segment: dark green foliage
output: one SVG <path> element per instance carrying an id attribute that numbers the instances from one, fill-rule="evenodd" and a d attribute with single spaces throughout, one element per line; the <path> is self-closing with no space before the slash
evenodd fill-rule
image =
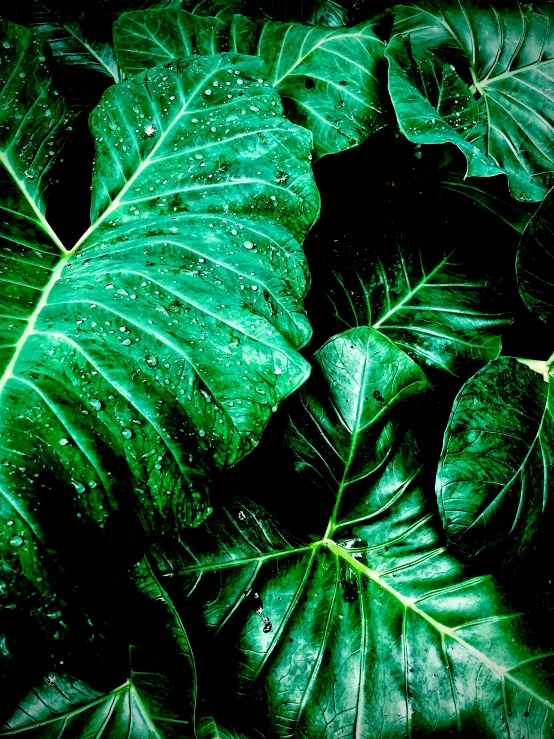
<path id="1" fill-rule="evenodd" d="M 0 635 L 1 736 L 72 739 L 104 736 L 133 739 L 364 739 L 442 736 L 554 739 L 551 546 L 554 440 L 552 409 L 554 290 L 554 115 L 554 39 L 550 6 L 433 0 L 393 6 L 353 0 L 106 0 L 78 3 L 30 0 L 5 10 L 0 47 Z"/>

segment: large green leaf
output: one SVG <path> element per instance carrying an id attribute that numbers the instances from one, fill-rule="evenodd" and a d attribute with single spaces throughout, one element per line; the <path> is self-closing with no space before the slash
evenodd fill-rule
<path id="1" fill-rule="evenodd" d="M 261 56 L 267 64 L 269 82 L 281 94 L 286 113 L 290 119 L 310 129 L 314 136 L 314 149 L 318 156 L 343 150 L 358 144 L 386 124 L 381 104 L 380 82 L 377 75 L 378 65 L 383 56 L 384 45 L 375 33 L 372 22 L 364 22 L 353 28 L 327 29 L 299 24 L 263 20 L 253 21 L 241 15 L 233 15 L 230 20 L 197 16 L 182 10 L 138 11 L 122 15 L 114 26 L 114 43 L 118 62 L 127 75 L 193 53 L 212 53 L 229 50 Z"/>
<path id="2" fill-rule="evenodd" d="M 19 735 L 41 739 L 81 739 L 101 736 L 134 739 L 185 739 L 194 737 L 194 721 L 196 694 L 195 668 L 189 642 L 180 620 L 166 594 L 153 574 L 147 562 L 143 560 L 134 568 L 134 579 L 140 599 L 131 601 L 140 614 L 138 619 L 129 602 L 128 622 L 133 623 L 135 640 L 128 646 L 127 680 L 107 693 L 60 669 L 54 670 L 31 689 L 0 729 L 0 737 Z M 103 679 L 113 683 L 116 668 L 98 657 L 95 661 L 102 665 Z M 136 627 L 137 622 L 141 624 L 141 634 Z"/>
<path id="3" fill-rule="evenodd" d="M 253 447 L 276 406 L 306 379 L 310 367 L 295 349 L 309 339 L 310 328 L 302 308 L 308 273 L 300 242 L 318 214 L 319 202 L 310 167 L 311 134 L 284 120 L 277 93 L 264 82 L 261 60 L 234 54 L 196 58 L 157 69 L 110 88 L 90 118 L 97 151 L 92 187 L 92 226 L 73 249 L 65 249 L 45 222 L 41 193 L 59 145 L 53 139 L 62 126 L 63 104 L 50 91 L 50 79 L 41 71 L 31 32 L 9 25 L 3 51 L 0 137 L 3 185 L 2 261 L 3 275 L 0 371 L 0 550 L 4 566 L 1 583 L 7 610 L 25 601 L 53 631 L 66 629 L 62 608 L 49 606 L 60 594 L 47 571 L 51 552 L 61 552 L 78 538 L 118 532 L 122 550 L 135 514 L 147 532 L 197 523 L 210 512 L 207 487 L 212 472 L 237 461 Z"/>
<path id="4" fill-rule="evenodd" d="M 461 194 L 477 203 L 495 215 L 519 233 L 523 233 L 533 214 L 536 209 L 536 204 L 523 203 L 510 197 L 506 188 L 501 188 L 500 183 L 495 187 L 492 181 L 488 180 L 485 186 L 480 179 L 468 179 L 455 170 L 445 172 L 441 182 L 441 188 Z"/>
<path id="5" fill-rule="evenodd" d="M 463 736 L 528 737 L 551 736 L 554 729 L 552 693 L 552 661 L 528 636 L 523 617 L 509 606 L 492 577 L 466 568 L 446 553 L 438 533 L 441 529 L 425 471 L 426 452 L 418 439 L 425 436 L 431 398 L 423 372 L 389 340 L 370 328 L 355 328 L 331 340 L 315 355 L 314 375 L 292 414 L 289 439 L 303 480 L 301 504 L 308 508 L 317 531 L 314 538 L 296 542 L 258 505 L 245 499 L 236 500 L 170 549 L 158 546 L 157 565 L 180 613 L 194 622 L 200 609 L 202 626 L 195 642 L 198 665 L 206 664 L 207 696 L 216 695 L 216 704 L 236 703 L 236 726 L 250 735 L 256 730 L 265 737 L 374 737 L 439 736 L 460 732 Z M 217 671 L 213 669 L 213 653 L 218 655 Z"/>
<path id="6" fill-rule="evenodd" d="M 554 166 L 552 97 L 554 93 L 554 38 L 552 34 L 552 14 L 548 6 L 486 4 L 456 0 L 434 0 L 413 5 L 399 5 L 394 8 L 395 21 L 387 54 L 390 64 L 390 91 L 401 128 L 410 140 L 425 143 L 454 142 L 468 157 L 468 174 L 487 176 L 503 171 L 508 177 L 511 192 L 517 199 L 539 201 L 544 197 Z M 428 82 L 433 75 L 442 81 L 441 90 L 446 92 L 445 100 L 436 97 L 436 85 L 421 84 L 422 77 Z M 409 64 L 402 37 L 409 37 L 413 64 Z"/>
<path id="7" fill-rule="evenodd" d="M 519 244 L 516 262 L 516 269 L 520 294 L 526 306 L 544 321 L 551 324 L 554 319 L 554 194 L 551 190 L 534 216 L 530 219 Z"/>
<path id="8" fill-rule="evenodd" d="M 466 383 L 456 398 L 445 435 L 443 449 L 437 476 L 437 493 L 442 519 L 450 541 L 466 555 L 471 557 L 500 546 L 504 562 L 523 554 L 532 542 L 547 509 L 551 508 L 554 489 L 554 423 L 550 385 L 541 374 L 513 358 L 503 357 L 490 363 Z"/>
<path id="9" fill-rule="evenodd" d="M 398 231 L 385 234 L 378 242 L 360 251 L 358 237 L 346 238 L 324 263 L 334 268 L 334 275 L 323 274 L 317 286 L 325 291 L 333 330 L 338 331 L 345 327 L 370 326 L 390 338 L 422 366 L 452 376 L 466 376 L 486 362 L 498 356 L 501 346 L 501 333 L 511 322 L 511 308 L 504 294 L 498 290 L 489 271 L 479 263 L 476 251 L 468 247 L 445 249 L 442 243 L 418 243 L 416 231 L 404 233 L 400 225 Z"/>

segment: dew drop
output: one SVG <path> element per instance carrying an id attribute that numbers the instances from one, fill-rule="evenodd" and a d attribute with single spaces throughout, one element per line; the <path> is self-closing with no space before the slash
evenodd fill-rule
<path id="1" fill-rule="evenodd" d="M 103 405 L 101 401 L 97 399 L 93 399 L 90 404 L 91 404 L 92 409 L 96 411 L 100 411 L 102 409 Z"/>
<path id="2" fill-rule="evenodd" d="M 70 443 L 68 439 L 67 438 L 63 438 L 58 442 L 61 446 L 65 446 L 69 444 Z"/>
<path id="3" fill-rule="evenodd" d="M 24 542 L 24 539 L 20 536 L 17 535 L 10 538 L 9 543 L 12 546 L 18 548 L 22 546 Z"/>
<path id="4" fill-rule="evenodd" d="M 122 434 L 123 438 L 128 439 L 132 438 L 133 434 L 133 431 L 129 428 L 123 428 L 121 432 L 121 436 Z"/>

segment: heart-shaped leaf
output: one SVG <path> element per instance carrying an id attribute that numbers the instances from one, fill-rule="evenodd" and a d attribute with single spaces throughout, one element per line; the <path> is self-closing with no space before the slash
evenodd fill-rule
<path id="1" fill-rule="evenodd" d="M 554 56 L 552 40 L 552 14 L 549 7 L 518 4 L 512 7 L 492 3 L 433 1 L 419 4 L 399 5 L 394 8 L 395 21 L 387 53 L 390 63 L 390 91 L 401 129 L 410 140 L 426 143 L 452 142 L 462 150 L 468 159 L 468 174 L 487 176 L 502 171 L 507 175 L 512 195 L 521 200 L 541 201 L 552 178 L 554 119 L 551 102 L 554 91 Z M 438 107 L 432 92 L 420 85 L 419 76 L 431 77 L 424 69 L 429 51 L 436 54 L 431 74 L 450 80 L 448 99 Z M 408 67 L 401 37 L 408 37 L 415 61 L 415 68 Z M 466 120 L 470 106 L 475 108 L 472 96 L 479 97 L 477 110 Z"/>
<path id="2" fill-rule="evenodd" d="M 202 17 L 180 10 L 134 12 L 122 15 L 114 26 L 114 42 L 118 62 L 127 74 L 134 74 L 149 67 L 193 53 L 212 53 L 229 50 L 261 56 L 267 64 L 269 82 L 281 94 L 287 117 L 313 131 L 315 153 L 319 156 L 356 146 L 386 123 L 380 100 L 381 93 L 377 70 L 383 56 L 384 44 L 375 34 L 372 22 L 364 22 L 353 28 L 328 29 L 294 23 L 284 23 L 266 20 L 252 21 L 244 16 L 235 15 L 229 20 Z"/>
<path id="3" fill-rule="evenodd" d="M 456 398 L 445 435 L 437 477 L 437 493 L 442 519 L 450 541 L 467 556 L 473 557 L 500 546 L 504 563 L 514 560 L 526 551 L 533 540 L 554 492 L 554 422 L 550 384 L 542 375 L 513 358 L 502 357 L 490 363 L 466 383 Z"/>
<path id="4" fill-rule="evenodd" d="M 314 375 L 292 412 L 289 440 L 303 478 L 302 494 L 315 522 L 327 511 L 316 540 L 295 541 L 259 506 L 243 498 L 235 501 L 170 550 L 159 545 L 156 563 L 179 611 L 193 623 L 201 612 L 201 631 L 194 645 L 199 665 L 208 663 L 208 654 L 218 653 L 218 670 L 208 667 L 209 695 L 217 694 L 217 704 L 236 703 L 236 726 L 250 735 L 255 729 L 265 737 L 308 737 L 337 735 L 369 739 L 376 737 L 439 736 L 459 732 L 466 736 L 548 736 L 554 729 L 551 662 L 548 653 L 541 653 L 528 635 L 523 617 L 511 609 L 492 577 L 466 568 L 446 553 L 438 533 L 441 529 L 425 471 L 426 454 L 419 437 L 425 436 L 430 394 L 423 372 L 387 338 L 368 328 L 355 328 L 331 340 L 315 356 Z"/>

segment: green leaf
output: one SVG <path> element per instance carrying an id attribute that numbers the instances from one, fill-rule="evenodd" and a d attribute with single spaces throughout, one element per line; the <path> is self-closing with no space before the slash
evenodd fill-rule
<path id="1" fill-rule="evenodd" d="M 516 268 L 519 290 L 522 299 L 526 306 L 544 321 L 551 324 L 554 319 L 554 281 L 553 277 L 554 257 L 554 193 L 551 191 L 529 222 L 523 234 L 519 244 L 516 261 Z"/>
<path id="2" fill-rule="evenodd" d="M 348 24 L 349 13 L 344 2 L 340 3 L 334 0 L 196 0 L 168 3 L 164 6 L 180 8 L 199 15 L 210 16 L 229 13 L 240 13 L 252 18 L 266 17 L 270 19 L 288 22 L 292 21 L 331 27 L 340 27 Z"/>
<path id="3" fill-rule="evenodd" d="M 455 248 L 447 251 L 430 243 L 418 247 L 413 234 L 399 236 L 395 233 L 392 240 L 383 238 L 360 256 L 354 243 L 355 255 L 347 259 L 343 253 L 339 258 L 340 271 L 336 271 L 334 284 L 328 279 L 328 293 L 334 318 L 339 320 L 343 327 L 370 326 L 390 338 L 423 367 L 456 376 L 465 375 L 499 354 L 501 347 L 501 333 L 512 321 L 510 306 L 505 297 L 498 290 L 472 250 Z"/>
<path id="4" fill-rule="evenodd" d="M 389 90 L 401 131 L 410 141 L 420 144 L 455 144 L 465 155 L 467 162 L 467 176 L 488 177 L 501 173 L 495 162 L 485 155 L 474 142 L 474 132 L 480 120 L 479 108 L 469 89 L 458 76 L 452 64 L 442 62 L 433 55 L 420 51 L 418 60 L 413 56 L 407 39 L 397 35 L 387 47 L 385 55 L 389 62 Z"/>
<path id="5" fill-rule="evenodd" d="M 537 207 L 532 204 L 524 204 L 509 197 L 508 192 L 504 193 L 505 188 L 499 187 L 494 187 L 493 181 L 489 179 L 485 187 L 477 179 L 468 179 L 456 172 L 445 172 L 441 184 L 441 188 L 464 195 L 496 215 L 505 223 L 519 233 L 523 233 Z"/>
<path id="6" fill-rule="evenodd" d="M 244 735 L 238 733 L 233 730 L 229 731 L 217 723 L 213 717 L 203 717 L 198 723 L 196 734 L 197 739 L 245 739 Z"/>
<path id="7" fill-rule="evenodd" d="M 299 24 L 263 20 L 254 21 L 237 14 L 230 20 L 197 16 L 181 10 L 131 12 L 121 16 L 114 26 L 114 44 L 118 61 L 125 73 L 130 74 L 193 53 L 213 53 L 229 50 L 261 56 L 267 64 L 269 82 L 281 94 L 287 117 L 313 131 L 315 154 L 320 156 L 356 146 L 385 125 L 386 121 L 382 109 L 378 65 L 383 56 L 384 45 L 375 34 L 372 22 L 364 22 L 353 28 L 332 30 Z"/>
<path id="8" fill-rule="evenodd" d="M 243 498 L 231 503 L 170 551 L 159 543 L 156 563 L 181 614 L 201 613 L 203 628 L 192 642 L 200 665 L 216 652 L 219 669 L 208 668 L 209 695 L 217 695 L 217 703 L 236 702 L 237 727 L 249 734 L 256 729 L 265 737 L 355 736 L 360 739 L 377 737 L 438 736 L 459 732 L 466 736 L 549 736 L 554 729 L 550 654 L 538 651 L 521 616 L 510 607 L 492 577 L 466 568 L 445 552 L 438 532 L 442 529 L 426 482 L 425 461 L 428 455 L 417 437 L 426 437 L 430 394 L 423 372 L 389 340 L 370 328 L 355 328 L 331 340 L 315 355 L 313 376 L 292 413 L 289 440 L 303 479 L 301 503 L 310 511 L 318 535 L 297 542 L 259 506 Z"/>
<path id="9" fill-rule="evenodd" d="M 545 187 L 552 177 L 554 119 L 551 102 L 554 91 L 554 55 L 551 40 L 552 12 L 547 6 L 520 5 L 514 6 L 434 0 L 430 2 L 396 6 L 394 12 L 395 22 L 386 55 L 390 63 L 389 87 L 401 129 L 410 140 L 425 143 L 454 143 L 468 158 L 468 175 L 490 176 L 501 171 L 507 175 L 512 195 L 519 200 L 540 201 L 546 193 Z M 438 110 L 432 95 L 419 84 L 417 73 L 407 63 L 402 43 L 408 36 L 417 68 L 424 76 L 429 52 L 433 52 L 433 74 L 446 80 L 447 98 Z M 471 93 L 479 97 L 477 114 Z M 474 83 L 470 88 L 461 80 L 466 77 Z M 475 112 L 468 117 L 470 104 Z M 467 119 L 463 124 L 455 123 Z"/>
<path id="10" fill-rule="evenodd" d="M 108 43 L 94 40 L 88 40 L 82 28 L 82 24 L 76 21 L 65 21 L 57 16 L 56 12 L 46 5 L 39 3 L 34 20 L 34 28 L 47 40 L 51 47 L 55 58 L 60 62 L 69 66 L 76 66 L 91 70 L 112 78 L 114 82 L 119 82 L 119 72 L 112 48 Z"/>
<path id="11" fill-rule="evenodd" d="M 533 542 L 554 491 L 554 420 L 551 407 L 550 384 L 537 372 L 513 358 L 503 357 L 490 363 L 466 383 L 456 398 L 445 435 L 436 486 L 441 516 L 450 542 L 466 556 L 475 557 L 485 551 L 501 548 L 503 562 L 514 561 L 526 551 Z"/>
<path id="12" fill-rule="evenodd" d="M 180 620 L 167 596 L 152 572 L 147 560 L 142 560 L 134 570 L 134 577 L 140 600 L 133 601 L 139 612 L 143 624 L 139 642 L 128 646 L 128 678 L 123 684 L 105 693 L 64 671 L 56 669 L 34 686 L 20 702 L 13 714 L 0 729 L 0 737 L 19 735 L 41 739 L 65 739 L 97 736 L 124 737 L 131 739 L 186 739 L 194 736 L 194 718 L 196 694 L 195 669 L 189 642 Z M 103 671 L 109 673 L 110 665 L 103 664 Z M 106 674 L 103 679 L 113 680 L 113 675 Z M 129 608 L 130 620 L 137 617 Z"/>
<path id="13" fill-rule="evenodd" d="M 59 594 L 48 571 L 51 552 L 62 552 L 74 538 L 118 534 L 123 552 L 136 515 L 147 533 L 198 524 L 210 511 L 207 488 L 213 473 L 251 451 L 276 406 L 307 378 L 310 366 L 295 349 L 308 340 L 310 328 L 301 305 L 309 280 L 301 243 L 318 214 L 319 200 L 309 161 L 311 134 L 284 120 L 277 93 L 264 82 L 262 61 L 235 54 L 195 58 L 145 73 L 109 89 L 90 118 L 97 149 L 92 192 L 93 225 L 70 251 L 59 242 L 44 219 L 41 195 L 58 143 L 52 141 L 62 127 L 63 105 L 55 95 L 49 103 L 50 83 L 33 54 L 33 33 L 9 25 L 10 48 L 2 53 L 5 104 L 0 112 L 4 202 L 3 263 L 0 441 L 0 549 L 4 565 L 1 582 L 7 609 L 23 601 L 53 630 L 66 629 L 62 610 L 49 605 Z M 72 562 L 80 555 L 70 547 Z"/>

